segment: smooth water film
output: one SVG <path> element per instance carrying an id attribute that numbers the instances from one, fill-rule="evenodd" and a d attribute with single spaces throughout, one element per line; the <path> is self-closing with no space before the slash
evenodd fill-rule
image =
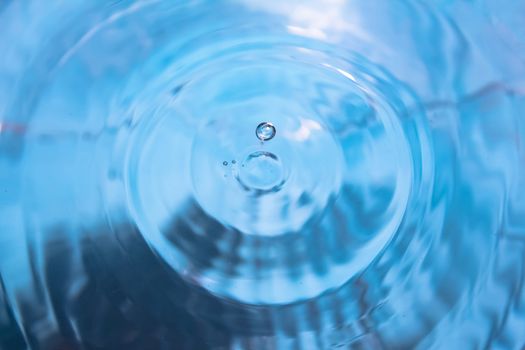
<path id="1" fill-rule="evenodd" d="M 520 0 L 300 0 L 96 0 L 84 1 L 4 0 L 0 2 L 0 350 L 37 349 L 514 349 L 525 349 L 525 2 Z"/>

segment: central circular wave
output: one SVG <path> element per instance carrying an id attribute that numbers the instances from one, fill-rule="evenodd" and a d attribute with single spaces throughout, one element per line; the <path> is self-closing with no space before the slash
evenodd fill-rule
<path id="1" fill-rule="evenodd" d="M 266 37 L 252 42 L 248 36 L 243 36 L 242 45 L 236 39 L 237 32 L 224 31 L 220 45 L 213 49 L 206 41 L 206 59 L 170 84 L 183 85 L 171 99 L 169 109 L 162 108 L 159 101 L 138 118 L 129 142 L 128 165 L 121 173 L 132 175 L 126 181 L 134 217 L 144 237 L 167 262 L 188 279 L 216 294 L 247 303 L 287 303 L 318 296 L 324 292 L 341 286 L 366 267 L 375 258 L 396 232 L 404 214 L 412 181 L 411 145 L 402 129 L 414 121 L 402 121 L 405 106 L 398 95 L 403 88 L 386 74 L 370 76 L 366 60 L 355 57 L 356 63 L 331 57 L 326 53 L 295 46 L 293 36 L 285 39 Z M 253 134 L 258 125 L 270 117 L 278 134 L 271 140 L 262 142 Z M 188 220 L 187 206 L 203 208 L 202 215 Z M 211 238 L 210 221 L 223 232 L 220 237 Z M 167 149 L 177 149 L 180 155 L 173 157 Z M 186 233 L 181 236 L 179 226 L 183 221 Z M 371 223 L 369 227 L 360 227 L 358 221 Z M 170 94 L 172 86 L 166 85 L 164 94 Z M 203 240 L 209 248 L 203 249 Z"/>
<path id="2" fill-rule="evenodd" d="M 466 24 L 455 21 L 446 7 L 414 2 L 290 1 L 281 5 L 247 0 L 207 2 L 129 1 L 44 8 L 35 2 L 26 10 L 33 27 L 20 32 L 21 6 L 11 2 L 0 18 L 10 18 L 4 30 L 6 37 L 19 36 L 19 43 L 1 44 L 12 67 L 0 64 L 5 80 L 0 86 L 0 157 L 7 194 L 0 200 L 1 248 L 11 252 L 0 259 L 0 301 L 5 300 L 10 328 L 30 345 L 144 348 L 144 344 L 181 344 L 182 348 L 277 348 L 357 346 L 369 348 L 435 348 L 465 344 L 524 344 L 523 336 L 511 330 L 525 324 L 522 300 L 524 218 L 525 125 L 519 115 L 525 104 L 525 82 L 512 78 L 500 62 L 508 58 L 516 71 L 525 70 L 518 48 L 511 53 L 481 59 L 484 48 Z M 112 336 L 103 336 L 94 319 L 116 320 Z M 38 319 L 45 332 L 26 326 Z M 68 19 L 59 24 L 52 20 L 62 13 Z M 500 27 L 494 29 L 493 40 L 502 36 Z M 490 18 L 501 22 L 502 10 Z M 12 59 L 22 51 L 28 58 Z M 465 331 L 477 325 L 480 331 Z"/>

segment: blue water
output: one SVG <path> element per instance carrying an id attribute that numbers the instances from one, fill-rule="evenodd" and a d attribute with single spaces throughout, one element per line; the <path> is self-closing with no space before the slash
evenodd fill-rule
<path id="1" fill-rule="evenodd" d="M 3 0 L 0 5 L 0 349 L 525 349 L 525 2 L 490 0 L 451 1 L 333 0 L 46 1 Z"/>

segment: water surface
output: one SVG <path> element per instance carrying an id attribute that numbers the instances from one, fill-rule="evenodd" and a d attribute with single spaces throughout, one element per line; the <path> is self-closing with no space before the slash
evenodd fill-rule
<path id="1" fill-rule="evenodd" d="M 39 1 L 4 1 L 0 6 L 0 330 L 0 348 L 11 349 L 493 349 L 522 349 L 525 345 L 525 9 L 523 1 L 352 1 L 348 0 L 286 1 L 240 0 L 220 1 L 97 1 L 43 2 Z"/>

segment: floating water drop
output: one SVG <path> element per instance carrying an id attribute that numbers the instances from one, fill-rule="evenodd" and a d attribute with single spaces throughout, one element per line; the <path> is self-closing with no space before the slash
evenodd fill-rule
<path id="1" fill-rule="evenodd" d="M 227 161 L 223 161 L 222 165 L 223 164 L 225 166 L 229 165 L 228 164 L 228 162 Z"/>
<path id="2" fill-rule="evenodd" d="M 275 136 L 276 132 L 276 130 L 273 124 L 268 122 L 262 122 L 257 126 L 256 131 L 256 136 L 262 141 L 266 141 L 270 140 Z"/>

